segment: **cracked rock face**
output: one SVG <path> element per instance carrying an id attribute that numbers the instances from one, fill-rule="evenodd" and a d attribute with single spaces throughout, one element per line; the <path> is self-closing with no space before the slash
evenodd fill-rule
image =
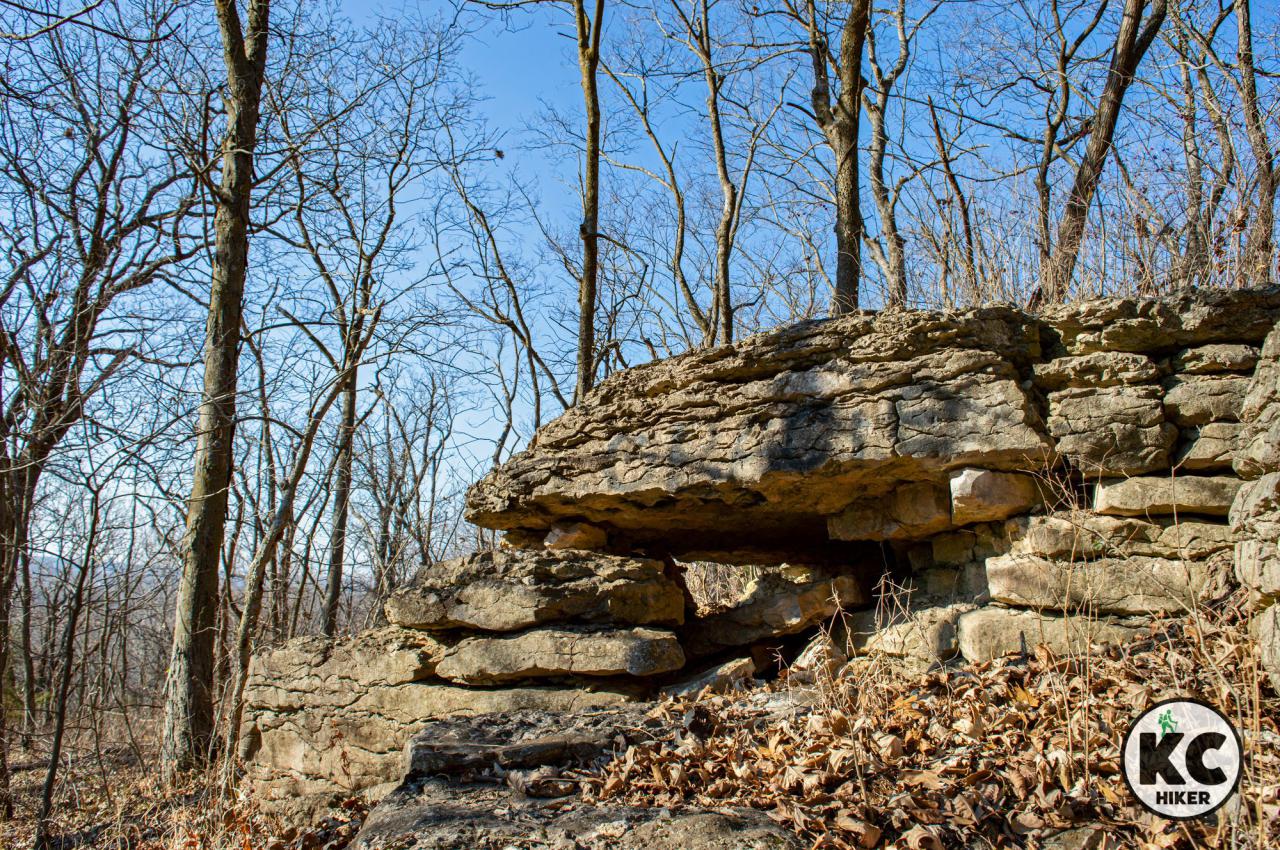
<path id="1" fill-rule="evenodd" d="M 241 737 L 250 784 L 264 809 L 289 816 L 308 815 L 338 794 L 368 792 L 376 796 L 401 778 L 403 745 L 423 721 L 433 718 L 522 708 L 565 711 L 621 705 L 633 701 L 635 694 L 610 682 L 591 685 L 579 682 L 551 687 L 468 688 L 429 680 L 449 643 L 430 634 L 389 627 L 334 641 L 303 637 L 254 658 L 246 686 L 246 721 Z"/>
<path id="2" fill-rule="evenodd" d="M 576 675 L 589 676 L 650 676 L 680 669 L 685 663 L 684 651 L 671 631 L 644 628 L 586 631 L 579 629 L 544 627 L 512 635 L 467 637 L 446 652 L 435 670 L 441 678 L 467 684 L 491 684 L 528 678 Z"/>
<path id="3" fill-rule="evenodd" d="M 683 620 L 684 597 L 677 584 L 664 575 L 664 565 L 658 561 L 579 551 L 550 552 L 521 549 L 500 549 L 436 564 L 421 571 L 410 585 L 392 594 L 384 608 L 389 622 L 411 629 L 442 630 L 462 628 L 498 632 L 514 631 L 544 623 L 571 620 L 590 623 L 679 625 Z"/>

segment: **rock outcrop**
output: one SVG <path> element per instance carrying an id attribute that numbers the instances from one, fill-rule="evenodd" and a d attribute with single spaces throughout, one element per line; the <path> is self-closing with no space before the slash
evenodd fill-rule
<path id="1" fill-rule="evenodd" d="M 1230 512 L 1232 527 L 1238 538 L 1235 549 L 1236 577 L 1251 593 L 1257 612 L 1253 622 L 1261 650 L 1261 663 L 1270 676 L 1274 688 L 1280 692 L 1280 327 L 1279 323 L 1264 342 L 1255 374 L 1246 393 L 1240 412 L 1244 425 L 1234 463 L 1235 470 L 1247 480 L 1238 490 Z"/>
<path id="2" fill-rule="evenodd" d="M 1154 619 L 1214 601 L 1238 581 L 1255 592 L 1266 663 L 1280 686 L 1280 557 L 1280 330 L 1280 290 L 1188 292 L 1165 299 L 1109 299 L 1058 308 L 1037 317 L 1006 306 L 947 314 L 900 312 L 810 322 L 618 373 L 537 434 L 531 445 L 473 486 L 466 503 L 471 522 L 506 533 L 502 548 L 428 567 L 386 602 L 387 628 L 332 644 L 306 639 L 258 657 L 248 689 L 246 758 L 261 800 L 284 807 L 356 790 L 375 794 L 410 773 L 394 800 L 370 820 L 369 835 L 388 835 L 412 822 L 420 835 L 541 835 L 551 845 L 571 829 L 592 837 L 580 846 L 659 846 L 674 824 L 603 810 L 550 822 L 516 806 L 494 815 L 466 773 L 489 759 L 517 778 L 525 796 L 566 785 L 559 768 L 627 737 L 616 721 L 634 700 L 735 687 L 782 655 L 798 681 L 814 681 L 873 656 L 917 668 L 987 659 L 1045 644 L 1058 653 L 1083 652 L 1148 634 Z M 682 572 L 690 561 L 733 566 L 751 577 L 711 600 L 692 598 Z M 519 710 L 605 712 L 585 737 L 552 739 L 556 721 L 511 718 Z M 767 825 L 747 817 L 735 826 L 717 820 L 732 846 L 783 846 Z M 458 823 L 446 825 L 437 809 L 453 805 Z M 448 798 L 465 784 L 466 805 Z M 497 711 L 502 718 L 458 719 Z"/>

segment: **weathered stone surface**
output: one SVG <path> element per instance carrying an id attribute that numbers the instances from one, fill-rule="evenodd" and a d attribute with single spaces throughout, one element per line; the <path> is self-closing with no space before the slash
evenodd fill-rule
<path id="1" fill-rule="evenodd" d="M 1187 374 L 1207 374 L 1227 372 L 1251 372 L 1258 362 L 1260 353 L 1257 347 L 1240 344 L 1216 344 L 1181 350 L 1172 359 L 1171 366 L 1177 372 Z"/>
<path id="2" fill-rule="evenodd" d="M 1185 430 L 1174 458 L 1175 467 L 1183 471 L 1194 472 L 1221 471 L 1230 473 L 1237 446 L 1244 426 L 1238 423 L 1216 422 Z"/>
<path id="3" fill-rule="evenodd" d="M 1045 363 L 1035 365 L 1033 369 L 1036 385 L 1048 390 L 1058 390 L 1070 388 L 1097 388 L 1158 382 L 1163 373 L 1150 358 L 1143 354 L 1114 352 L 1096 352 L 1091 354 L 1058 358 Z"/>
<path id="4" fill-rule="evenodd" d="M 696 809 L 642 809 L 596 806 L 569 799 L 550 809 L 544 801 L 518 799 L 507 787 L 490 784 L 463 784 L 441 780 L 406 783 L 371 812 L 351 846 L 353 850 L 390 850 L 395 847 L 422 850 L 589 850 L 802 850 L 794 835 L 757 810 L 720 807 L 715 812 Z"/>
<path id="5" fill-rule="evenodd" d="M 1256 480 L 1244 482 L 1231 509 L 1231 524 L 1239 540 L 1236 546 L 1236 574 L 1239 581 L 1258 595 L 1260 603 L 1280 598 L 1280 472 L 1271 472 Z"/>
<path id="6" fill-rule="evenodd" d="M 1200 426 L 1213 422 L 1238 422 L 1249 380 L 1247 377 L 1210 375 L 1206 376 L 1177 376 L 1165 382 L 1164 410 L 1168 419 L 1183 427 Z"/>
<path id="7" fill-rule="evenodd" d="M 904 615 L 893 615 L 874 610 L 855 612 L 846 617 L 845 625 L 850 651 L 856 655 L 882 654 L 911 661 L 920 666 L 927 666 L 953 657 L 958 651 L 956 624 L 961 615 L 976 608 L 971 604 L 952 604 L 954 605 L 913 608 Z"/>
<path id="8" fill-rule="evenodd" d="M 1263 289 L 1243 290 L 1186 290 L 1158 299 L 1104 298 L 1051 308 L 1041 315 L 1068 354 L 1083 354 L 1098 351 L 1148 351 L 1178 347 L 1196 347 L 1211 343 L 1256 343 L 1262 341 L 1275 322 L 1280 305 L 1280 288 L 1271 287 Z"/>
<path id="9" fill-rule="evenodd" d="M 575 675 L 590 676 L 648 676 L 677 670 L 684 665 L 684 654 L 674 634 L 669 631 L 645 628 L 586 631 L 579 629 L 544 627 L 508 635 L 466 637 L 444 654 L 436 669 L 437 675 L 445 679 L 466 684 L 492 684 L 521 679 Z"/>
<path id="10" fill-rule="evenodd" d="M 1101 482 L 1095 487 L 1094 510 L 1101 514 L 1120 516 L 1145 516 L 1195 514 L 1214 516 L 1227 516 L 1241 481 L 1233 477 L 1167 476 L 1149 476 Z"/>
<path id="11" fill-rule="evenodd" d="M 291 682 L 277 680 L 261 688 L 252 686 L 246 690 L 247 720 L 242 751 L 252 791 L 264 809 L 292 816 L 307 815 L 328 803 L 335 796 L 361 792 L 376 799 L 400 780 L 403 769 L 402 750 L 410 735 L 426 720 L 460 714 L 526 709 L 568 711 L 619 705 L 634 700 L 634 694 L 616 689 L 573 687 L 534 687 L 485 690 L 424 682 L 413 682 L 360 687 L 351 679 L 339 679 L 322 689 L 291 690 Z"/>
<path id="12" fill-rule="evenodd" d="M 990 594 L 994 601 L 1012 606 L 1064 611 L 1068 610 L 1127 615 L 1183 612 L 1194 608 L 1201 599 L 1210 598 L 1223 590 L 1231 556 L 1224 552 L 1213 561 L 1181 560 L 1135 556 L 1074 562 L 1012 554 L 988 560 L 986 569 Z"/>
<path id="13" fill-rule="evenodd" d="M 1106 516 L 1080 511 L 1010 520 L 1013 553 L 1055 560 L 1080 561 L 1106 557 L 1124 558 L 1133 556 L 1174 559 L 1203 559 L 1231 549 L 1236 539 L 1229 525 L 1195 520 L 1178 520 L 1163 518 L 1152 521 L 1138 518 Z"/>
<path id="14" fill-rule="evenodd" d="M 751 682 L 755 673 L 755 663 L 750 657 L 743 657 L 730 660 L 694 674 L 662 688 L 660 693 L 665 696 L 673 697 L 694 696 L 708 689 L 710 693 L 723 693 L 745 686 Z"/>
<path id="15" fill-rule="evenodd" d="M 544 541 L 546 548 L 554 551 L 571 550 L 591 550 L 603 548 L 607 543 L 607 533 L 601 529 L 584 523 L 557 523 L 551 527 Z"/>
<path id="16" fill-rule="evenodd" d="M 840 540 L 869 540 L 874 541 L 910 539 L 924 537 L 946 529 L 952 524 L 949 496 L 944 486 L 926 482 L 903 484 L 889 494 L 878 499 L 852 505 L 841 514 L 828 519 L 827 528 L 830 538 Z"/>
<path id="17" fill-rule="evenodd" d="M 1161 388 L 1154 386 L 1116 386 L 1102 389 L 1084 388 L 1062 390 L 1049 395 L 1048 431 L 1057 441 L 1057 450 L 1088 475 L 1135 475 L 1167 468 L 1170 450 L 1177 437 L 1177 428 L 1165 420 Z"/>
<path id="18" fill-rule="evenodd" d="M 959 618 L 957 626 L 960 653 L 971 662 L 984 661 L 1021 650 L 1024 645 L 1029 652 L 1041 643 L 1060 654 L 1086 652 L 1091 645 L 1125 643 L 1141 633 L 1146 625 L 1140 620 L 1131 618 L 1123 620 L 1093 619 L 1084 615 L 1062 616 L 1028 610 L 990 606 L 965 613 Z"/>
<path id="19" fill-rule="evenodd" d="M 968 468 L 952 474 L 950 480 L 951 516 L 953 525 L 961 525 L 1005 519 L 1017 513 L 1023 512 L 1040 503 L 1041 499 L 1038 485 L 1034 477 L 1023 474 Z"/>
<path id="20" fill-rule="evenodd" d="M 1267 338 L 1262 348 L 1261 357 L 1241 407 L 1241 420 L 1247 423 L 1239 438 L 1239 447 L 1234 462 L 1235 471 L 1247 478 L 1254 478 L 1269 472 L 1280 471 L 1280 323 Z"/>
<path id="21" fill-rule="evenodd" d="M 490 631 L 512 631 L 548 622 L 572 620 L 593 623 L 674 625 L 682 622 L 684 601 L 678 586 L 664 575 L 664 565 L 659 561 L 580 552 L 542 552 L 518 549 L 502 549 L 435 564 L 419 573 L 410 585 L 395 592 L 384 607 L 388 621 L 408 628 L 436 630 L 466 628 Z"/>
<path id="22" fill-rule="evenodd" d="M 523 710 L 449 718 L 427 722 L 406 745 L 407 782 L 442 775 L 461 775 L 498 767 L 505 769 L 582 763 L 612 749 L 619 739 L 637 741 L 646 737 L 645 728 L 655 723 L 647 717 L 648 705 L 637 705 L 564 713 Z"/>
<path id="23" fill-rule="evenodd" d="M 803 567 L 787 567 L 763 572 L 748 584 L 741 598 L 725 609 L 708 615 L 687 624 L 681 635 L 687 654 L 696 657 L 707 655 L 730 647 L 747 645 L 763 639 L 793 634 L 832 616 L 838 608 L 866 604 L 867 590 L 851 575 L 832 575 L 826 570 Z"/>
<path id="24" fill-rule="evenodd" d="M 990 308 L 946 315 L 902 311 L 808 323 L 628 370 L 606 380 L 582 403 L 540 430 L 533 446 L 478 483 L 468 495 L 468 519 L 488 528 L 544 528 L 571 515 L 629 537 L 676 550 L 708 547 L 708 539 L 748 541 L 775 538 L 807 522 L 817 528 L 855 502 L 873 499 L 911 481 L 945 482 L 947 470 L 965 466 L 1015 470 L 1040 465 L 1051 449 L 1036 411 L 1020 384 L 1018 366 L 1038 354 L 1039 332 L 1032 319 L 1014 309 Z"/>

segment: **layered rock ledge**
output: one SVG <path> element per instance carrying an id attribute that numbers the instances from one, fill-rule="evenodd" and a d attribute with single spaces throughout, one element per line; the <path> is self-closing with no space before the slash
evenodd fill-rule
<path id="1" fill-rule="evenodd" d="M 1160 618 L 1211 604 L 1242 584 L 1253 592 L 1265 666 L 1280 688 L 1280 329 L 1280 289 L 1190 292 L 1159 300 L 1107 299 L 1033 315 L 1003 306 L 948 314 L 903 312 L 812 322 L 621 372 L 538 433 L 530 446 L 477 483 L 467 496 L 468 519 L 505 533 L 502 547 L 430 566 L 386 600 L 387 627 L 335 642 L 301 639 L 255 658 L 248 687 L 244 756 L 252 783 L 267 808 L 305 810 L 354 791 L 376 797 L 404 782 L 369 828 L 385 836 L 412 822 L 431 834 L 508 836 L 537 828 L 553 843 L 576 829 L 603 848 L 618 835 L 660 835 L 667 827 L 627 812 L 584 813 L 552 824 L 529 813 L 489 816 L 484 789 L 468 778 L 478 759 L 495 760 L 527 796 L 558 787 L 560 767 L 627 740 L 650 699 L 733 689 L 786 667 L 796 681 L 816 681 L 876 657 L 914 669 L 982 661 L 1044 645 L 1061 654 L 1133 640 Z M 728 846 L 773 846 L 777 833 L 748 815 L 719 823 Z M 451 790 L 466 786 L 468 805 L 450 803 Z"/>

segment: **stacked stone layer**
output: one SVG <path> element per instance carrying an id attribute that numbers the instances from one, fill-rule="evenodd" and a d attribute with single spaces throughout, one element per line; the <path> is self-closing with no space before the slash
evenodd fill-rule
<path id="1" fill-rule="evenodd" d="M 1257 612 L 1253 622 L 1261 652 L 1261 663 L 1270 676 L 1274 688 L 1280 692 L 1280 504 L 1280 325 L 1276 326 L 1263 344 L 1260 361 L 1245 396 L 1240 415 L 1245 422 L 1233 466 L 1246 481 L 1238 490 L 1230 512 L 1232 527 L 1237 536 L 1235 555 L 1236 578 L 1249 589 Z"/>
<path id="2" fill-rule="evenodd" d="M 257 658 L 248 694 L 252 773 L 266 798 L 370 788 L 399 777 L 399 747 L 427 720 L 497 710 L 599 708 L 653 695 L 732 686 L 760 671 L 788 639 L 824 622 L 836 624 L 794 661 L 793 675 L 810 681 L 868 653 L 894 657 L 911 666 L 984 660 L 1046 644 L 1057 652 L 1078 652 L 1140 636 L 1154 619 L 1218 599 L 1238 580 L 1256 593 L 1265 664 L 1276 665 L 1280 586 L 1275 534 L 1280 525 L 1280 331 L 1280 289 L 1191 293 L 1160 300 L 1109 299 L 1061 308 L 1037 318 L 1008 307 L 944 314 L 902 312 L 809 323 L 622 372 L 539 432 L 530 447 L 475 485 L 468 496 L 468 519 L 506 533 L 505 547 L 427 569 L 385 605 L 390 628 L 336 644 L 301 642 Z M 693 600 L 680 572 L 690 560 L 740 565 L 753 577 L 723 600 Z"/>

